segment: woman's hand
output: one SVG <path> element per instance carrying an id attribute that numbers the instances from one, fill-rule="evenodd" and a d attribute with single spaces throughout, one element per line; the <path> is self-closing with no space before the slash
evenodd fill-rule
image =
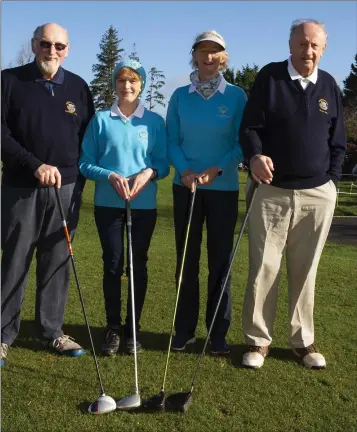
<path id="1" fill-rule="evenodd" d="M 197 174 L 193 171 L 190 169 L 188 169 L 183 172 L 181 177 L 181 181 L 184 185 L 185 186 L 191 190 L 191 192 L 194 192 L 195 184 L 195 182 Z"/>
<path id="2" fill-rule="evenodd" d="M 130 199 L 135 199 L 140 192 L 144 189 L 153 177 L 154 175 L 154 170 L 150 168 L 146 169 L 135 176 L 129 178 L 129 180 L 133 180 L 133 184 L 131 188 L 130 195 Z"/>
<path id="3" fill-rule="evenodd" d="M 198 184 L 205 185 L 210 185 L 215 178 L 217 177 L 218 173 L 218 168 L 215 166 L 205 169 L 202 173 L 197 174 Z"/>
<path id="4" fill-rule="evenodd" d="M 109 182 L 111 183 L 115 190 L 122 199 L 126 200 L 130 198 L 130 189 L 128 181 L 128 179 L 117 174 L 113 172 L 112 172 L 109 177 Z"/>

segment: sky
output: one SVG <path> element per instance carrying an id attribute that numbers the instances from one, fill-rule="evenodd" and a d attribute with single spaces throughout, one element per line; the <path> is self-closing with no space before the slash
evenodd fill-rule
<path id="1" fill-rule="evenodd" d="M 134 42 L 141 61 L 147 71 L 153 66 L 163 71 L 166 77 L 166 85 L 162 90 L 167 100 L 177 86 L 188 84 L 191 68 L 189 64 L 192 42 L 198 33 L 208 30 L 215 29 L 225 38 L 230 59 L 229 66 L 236 69 L 248 64 L 256 64 L 260 67 L 272 61 L 282 61 L 289 57 L 288 37 L 292 21 L 299 18 L 313 18 L 324 22 L 329 36 L 327 49 L 318 66 L 329 72 L 341 86 L 344 79 L 349 75 L 354 58 L 357 53 L 357 1 L 274 1 L 126 1 L 24 1 L 20 2 L 3 0 L 1 4 L 1 60 L 2 68 L 7 68 L 10 62 L 14 65 L 17 53 L 22 45 L 27 43 L 36 27 L 47 22 L 56 22 L 68 30 L 71 44 L 69 56 L 63 63 L 63 67 L 79 75 L 89 83 L 93 79 L 92 66 L 96 62 L 101 38 L 111 25 L 117 28 L 122 47 L 129 55 Z"/>

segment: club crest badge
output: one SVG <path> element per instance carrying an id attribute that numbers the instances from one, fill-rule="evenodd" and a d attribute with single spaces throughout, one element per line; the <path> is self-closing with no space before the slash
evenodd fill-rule
<path id="1" fill-rule="evenodd" d="M 74 115 L 77 115 L 76 111 L 76 107 L 75 104 L 69 101 L 68 100 L 65 104 L 66 106 L 66 110 L 64 111 Z"/>
<path id="2" fill-rule="evenodd" d="M 324 99 L 319 99 L 318 104 L 319 102 L 319 107 L 321 112 L 327 113 L 328 107 L 328 102 Z"/>
<path id="3" fill-rule="evenodd" d="M 217 114 L 221 117 L 228 117 L 227 112 L 228 114 L 229 108 L 226 106 L 219 106 L 218 109 L 219 114 Z"/>
<path id="4" fill-rule="evenodd" d="M 148 133 L 146 129 L 140 129 L 138 133 L 138 139 L 142 142 L 146 142 L 148 138 Z"/>

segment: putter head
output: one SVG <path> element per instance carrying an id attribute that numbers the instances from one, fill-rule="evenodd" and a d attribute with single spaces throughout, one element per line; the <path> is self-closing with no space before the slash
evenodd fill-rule
<path id="1" fill-rule="evenodd" d="M 145 412 L 146 411 L 152 411 L 150 412 L 157 411 L 164 411 L 165 407 L 164 400 L 165 395 L 164 391 L 161 391 L 160 393 L 153 396 L 149 398 L 144 401 L 142 406 Z"/>
<path id="2" fill-rule="evenodd" d="M 192 401 L 192 392 L 190 391 L 188 392 L 179 392 L 168 396 L 165 401 L 165 410 L 168 411 L 174 411 L 184 413 L 187 411 Z"/>
<path id="3" fill-rule="evenodd" d="M 128 396 L 125 397 L 116 402 L 116 408 L 119 410 L 131 410 L 136 408 L 140 406 L 141 404 L 141 400 L 140 395 L 136 393 L 136 394 Z"/>
<path id="4" fill-rule="evenodd" d="M 102 395 L 94 402 L 89 406 L 88 411 L 89 413 L 94 414 L 102 414 L 114 411 L 116 408 L 116 404 L 115 400 L 111 397 L 110 396 Z"/>

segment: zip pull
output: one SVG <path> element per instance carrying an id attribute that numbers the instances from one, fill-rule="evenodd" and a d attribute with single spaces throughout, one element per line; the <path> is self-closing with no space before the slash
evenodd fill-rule
<path id="1" fill-rule="evenodd" d="M 54 90 L 52 85 L 51 87 L 51 93 L 54 98 Z"/>

